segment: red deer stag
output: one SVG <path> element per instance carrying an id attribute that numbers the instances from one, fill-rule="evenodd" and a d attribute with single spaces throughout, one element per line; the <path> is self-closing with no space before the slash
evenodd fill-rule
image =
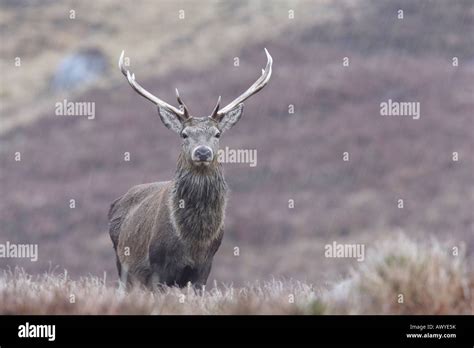
<path id="1" fill-rule="evenodd" d="M 164 285 L 184 287 L 189 282 L 198 288 L 205 285 L 210 272 L 213 258 L 221 243 L 227 194 L 227 187 L 221 166 L 217 159 L 220 136 L 237 122 L 242 114 L 244 101 L 262 89 L 268 82 L 272 73 L 272 58 L 266 49 L 267 63 L 261 75 L 253 85 L 224 108 L 220 108 L 220 97 L 211 115 L 206 117 L 195 117 L 191 115 L 176 90 L 179 108 L 174 107 L 150 93 L 137 83 L 133 74 L 124 67 L 124 52 L 120 55 L 119 68 L 133 89 L 140 95 L 157 105 L 159 115 L 165 126 L 179 134 L 182 139 L 182 149 L 178 159 L 174 179 L 170 181 L 149 183 L 135 186 L 111 204 L 109 215 L 109 232 L 115 249 L 118 272 L 122 282 L 128 286 L 143 285 L 151 289 Z"/>

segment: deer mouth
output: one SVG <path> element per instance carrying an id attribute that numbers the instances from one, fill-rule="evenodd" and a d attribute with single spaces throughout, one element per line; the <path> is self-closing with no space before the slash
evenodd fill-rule
<path id="1" fill-rule="evenodd" d="M 199 166 L 209 166 L 211 162 L 210 160 L 194 160 L 193 163 L 194 165 Z"/>

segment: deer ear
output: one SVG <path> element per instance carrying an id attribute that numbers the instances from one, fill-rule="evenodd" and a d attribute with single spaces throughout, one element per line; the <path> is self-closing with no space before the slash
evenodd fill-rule
<path id="1" fill-rule="evenodd" d="M 222 132 L 223 132 L 229 129 L 238 122 L 243 112 L 243 108 L 244 104 L 240 103 L 232 109 L 223 115 L 222 117 L 219 121 L 219 127 L 221 131 Z"/>
<path id="2" fill-rule="evenodd" d="M 175 113 L 163 107 L 159 106 L 158 107 L 158 113 L 164 125 L 168 128 L 178 133 L 178 134 L 182 131 L 183 127 L 181 120 L 181 118 Z"/>

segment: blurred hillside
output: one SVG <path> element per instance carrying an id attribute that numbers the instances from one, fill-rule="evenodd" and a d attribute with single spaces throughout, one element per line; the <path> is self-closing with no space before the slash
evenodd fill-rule
<path id="1" fill-rule="evenodd" d="M 331 242 L 365 243 L 369 249 L 373 240 L 401 229 L 418 240 L 435 236 L 454 245 L 466 244 L 467 256 L 472 259 L 474 217 L 473 152 L 474 38 L 474 4 L 470 1 L 218 1 L 189 2 L 185 1 L 136 1 L 119 5 L 111 1 L 52 2 L 1 1 L 1 61 L 0 214 L 0 242 L 39 243 L 40 260 L 35 263 L 0 258 L 0 267 L 20 264 L 29 272 L 42 272 L 51 267 L 67 268 L 72 274 L 116 275 L 114 255 L 107 231 L 107 211 L 111 202 L 135 184 L 172 178 L 179 149 L 179 139 L 159 122 L 155 108 L 132 90 L 116 66 L 120 52 L 124 48 L 139 82 L 162 99 L 173 102 L 176 86 L 194 115 L 208 115 L 220 94 L 225 104 L 243 91 L 256 79 L 265 63 L 264 46 L 274 57 L 274 73 L 268 87 L 248 102 L 241 122 L 220 141 L 222 146 L 258 150 L 258 166 L 225 164 L 226 177 L 232 192 L 228 207 L 224 242 L 215 259 L 211 279 L 239 283 L 276 276 L 320 283 L 340 279 L 357 260 L 324 259 L 324 245 Z M 53 75 L 64 56 L 88 48 L 98 49 L 108 58 L 108 68 L 100 80 L 69 92 L 57 93 L 49 87 Z M 388 99 L 421 102 L 421 119 L 384 118 L 379 115 L 379 104 Z M 64 100 L 96 102 L 96 119 L 57 117 L 54 113 L 54 104 Z M 131 152 L 131 162 L 123 162 L 123 152 Z M 397 199 L 404 199 L 405 209 L 397 209 Z M 17 150 L 22 153 L 22 162 L 13 161 Z M 351 154 L 348 163 L 341 160 L 345 150 Z M 404 9 L 404 20 L 397 19 L 397 9 Z M 342 67 L 343 56 L 350 58 L 350 66 Z M 452 152 L 459 152 L 460 161 L 452 162 Z M 14 57 L 21 57 L 21 67 L 14 67 Z M 76 199 L 76 209 L 69 209 L 69 199 Z M 458 67 L 451 66 L 453 56 L 460 58 Z M 288 209 L 288 199 L 295 200 L 295 208 Z M 234 246 L 240 247 L 240 256 L 233 256 Z M 240 67 L 234 67 L 234 57 L 240 57 Z M 294 10 L 295 19 L 288 19 L 288 10 Z M 289 104 L 294 105 L 295 114 L 288 114 Z M 75 10 L 76 19 L 69 19 L 71 9 Z M 177 17 L 184 8 L 185 20 Z"/>

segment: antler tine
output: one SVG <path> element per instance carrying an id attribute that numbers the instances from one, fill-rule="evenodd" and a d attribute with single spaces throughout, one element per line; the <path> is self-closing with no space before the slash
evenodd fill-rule
<path id="1" fill-rule="evenodd" d="M 188 110 L 186 106 L 180 97 L 179 92 L 177 88 L 175 88 L 177 99 L 177 100 L 179 104 L 182 108 L 182 110 L 184 114 L 183 116 L 186 118 L 189 118 L 189 114 Z"/>
<path id="2" fill-rule="evenodd" d="M 130 73 L 130 71 L 125 68 L 124 63 L 124 56 L 125 52 L 123 50 L 120 56 L 118 63 L 119 68 L 123 74 L 127 79 L 132 88 L 140 95 L 157 105 L 157 106 L 162 107 L 174 113 L 183 118 L 187 118 L 185 112 L 180 110 L 169 104 L 160 99 L 146 90 L 136 82 L 134 74 Z"/>
<path id="3" fill-rule="evenodd" d="M 219 96 L 217 103 L 214 109 L 209 117 L 211 118 L 215 118 L 217 116 L 219 109 L 221 100 L 221 96 Z"/>
<path id="4" fill-rule="evenodd" d="M 262 70 L 262 75 L 242 94 L 226 106 L 218 111 L 215 116 L 220 116 L 226 113 L 262 89 L 267 84 L 270 79 L 272 72 L 272 66 L 273 60 L 267 49 L 265 47 L 265 51 L 267 58 L 267 62 L 266 66 L 264 70 Z"/>

